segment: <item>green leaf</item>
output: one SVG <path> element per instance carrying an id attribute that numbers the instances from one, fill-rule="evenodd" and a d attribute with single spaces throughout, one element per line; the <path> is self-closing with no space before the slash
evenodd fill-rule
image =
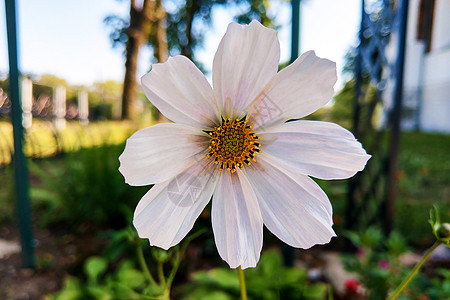
<path id="1" fill-rule="evenodd" d="M 212 300 L 210 299 L 219 300 L 231 300 L 235 299 L 235 298 L 222 291 L 212 291 L 208 289 L 202 288 L 200 288 L 183 299 L 188 300 Z"/>
<path id="2" fill-rule="evenodd" d="M 83 290 L 79 280 L 76 278 L 71 277 L 67 277 L 65 280 L 63 287 L 55 296 L 54 299 L 57 300 L 82 300 L 83 298 Z"/>
<path id="3" fill-rule="evenodd" d="M 45 188 L 31 187 L 30 190 L 30 197 L 33 199 L 45 200 L 50 202 L 53 204 L 58 204 L 59 200 L 59 198 L 54 192 L 49 190 Z"/>
<path id="4" fill-rule="evenodd" d="M 109 300 L 113 299 L 111 291 L 105 286 L 99 286 L 91 285 L 87 287 L 87 289 L 90 295 L 96 300 Z"/>
<path id="5" fill-rule="evenodd" d="M 89 282 L 96 283 L 99 276 L 103 274 L 105 271 L 108 265 L 108 263 L 106 259 L 101 257 L 97 257 L 93 256 L 95 257 L 91 257 L 85 262 L 84 267 L 85 272 L 88 278 Z"/>
<path id="6" fill-rule="evenodd" d="M 363 247 L 367 249 L 371 249 L 379 245 L 383 238 L 383 234 L 380 229 L 374 227 L 370 227 L 362 234 L 361 239 L 361 243 Z"/>
<path id="7" fill-rule="evenodd" d="M 406 252 L 407 248 L 406 240 L 404 239 L 402 235 L 395 231 L 390 234 L 390 235 L 387 241 L 386 240 L 386 245 L 390 254 L 393 255 L 397 257 L 403 253 Z"/>
<path id="8" fill-rule="evenodd" d="M 57 300 L 82 300 L 83 298 L 83 294 L 81 291 L 73 290 L 62 290 L 56 295 L 54 299 Z"/>
<path id="9" fill-rule="evenodd" d="M 303 297 L 306 299 L 315 300 L 320 300 L 325 299 L 328 290 L 327 285 L 322 283 L 317 283 L 319 284 L 312 285 L 305 289 L 303 293 Z"/>
<path id="10" fill-rule="evenodd" d="M 351 241 L 354 245 L 355 246 L 360 248 L 362 246 L 361 242 L 361 238 L 360 237 L 356 232 L 348 231 L 344 231 L 343 234 L 346 237 Z"/>
<path id="11" fill-rule="evenodd" d="M 136 288 L 143 286 L 145 282 L 145 278 L 141 272 L 137 270 L 133 269 L 122 269 L 118 271 L 117 276 L 118 281 L 127 286 L 133 289 Z"/>

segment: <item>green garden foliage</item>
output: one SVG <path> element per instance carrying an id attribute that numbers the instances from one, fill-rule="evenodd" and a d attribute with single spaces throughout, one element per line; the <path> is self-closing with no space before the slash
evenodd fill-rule
<path id="1" fill-rule="evenodd" d="M 93 299 L 97 300 L 120 299 L 153 299 L 149 297 L 145 297 L 140 293 L 150 288 L 146 283 L 143 273 L 135 267 L 133 263 L 129 260 L 125 260 L 121 261 L 117 268 L 113 271 L 109 270 L 108 262 L 104 257 L 93 257 L 88 258 L 84 265 L 84 274 L 83 279 L 72 277 L 67 278 L 64 283 L 63 287 L 56 295 L 46 296 L 45 300 L 76 300 Z"/>
<path id="2" fill-rule="evenodd" d="M 29 166 L 32 174 L 38 178 L 41 184 L 31 186 L 31 197 L 40 208 L 42 213 L 40 218 L 41 224 L 56 224 L 75 229 L 81 225 L 87 223 L 103 228 L 121 228 L 130 224 L 135 206 L 139 200 L 149 188 L 145 187 L 139 188 L 127 186 L 118 170 L 119 164 L 118 157 L 123 150 L 124 145 L 111 146 L 110 144 L 91 148 L 83 148 L 76 152 L 67 153 L 64 158 L 56 164 L 52 161 L 42 162 L 38 164 L 31 162 Z"/>
<path id="3" fill-rule="evenodd" d="M 180 245 L 174 247 L 167 251 L 154 247 L 149 247 L 148 241 L 138 237 L 134 229 L 128 227 L 117 231 L 109 231 L 114 234 L 109 245 L 105 250 L 102 256 L 92 256 L 85 261 L 83 267 L 83 273 L 75 277 L 70 276 L 65 279 L 62 289 L 57 293 L 47 296 L 46 300 L 117 299 L 169 299 L 173 281 L 190 242 L 204 232 L 198 231 L 187 236 Z M 144 258 L 144 252 L 152 254 L 150 259 Z M 110 251 L 120 245 L 120 251 Z"/>
<path id="4" fill-rule="evenodd" d="M 430 299 L 450 299 L 450 270 L 448 269 L 438 269 L 437 271 L 438 277 L 432 279 L 431 282 L 431 286 L 428 291 L 428 293 L 430 297 Z"/>
<path id="5" fill-rule="evenodd" d="M 292 268 L 284 267 L 281 256 L 278 251 L 272 250 L 264 251 L 256 268 L 250 268 L 245 270 L 247 291 L 249 299 L 325 299 L 327 292 L 327 285 L 323 283 L 310 283 L 308 280 L 308 273 L 306 269 L 300 268 Z M 185 295 L 183 299 L 201 300 L 212 299 L 238 299 L 240 294 L 240 290 L 238 278 L 235 270 L 227 268 L 217 268 L 207 271 L 199 271 L 192 274 L 192 282 L 182 287 Z"/>
<path id="6" fill-rule="evenodd" d="M 347 236 L 359 250 L 356 254 L 351 254 L 343 255 L 343 263 L 348 271 L 358 274 L 359 280 L 365 289 L 366 299 L 373 300 L 382 300 L 387 298 L 388 294 L 394 290 L 403 280 L 408 274 L 410 269 L 401 264 L 399 257 L 408 250 L 406 242 L 402 235 L 394 231 L 386 238 L 380 230 L 374 227 L 370 227 L 365 232 L 357 233 L 348 231 Z M 408 286 L 406 292 L 398 299 L 418 299 L 426 295 L 429 284 L 425 276 L 419 273 Z"/>

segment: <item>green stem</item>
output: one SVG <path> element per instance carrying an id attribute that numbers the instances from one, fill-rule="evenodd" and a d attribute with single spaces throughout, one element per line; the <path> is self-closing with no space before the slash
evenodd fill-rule
<path id="1" fill-rule="evenodd" d="M 410 273 L 397 288 L 392 295 L 387 299 L 392 300 L 393 300 L 397 298 L 415 276 L 418 272 L 422 266 L 433 252 L 433 251 L 442 243 L 437 241 L 424 255 L 420 261 L 418 262 Z"/>
<path id="2" fill-rule="evenodd" d="M 165 287 L 163 294 L 159 297 L 156 299 L 161 300 L 170 300 L 170 289 L 166 288 Z"/>
<path id="3" fill-rule="evenodd" d="M 163 264 L 162 262 L 158 262 L 157 270 L 158 272 L 159 281 L 162 287 L 164 287 L 165 290 L 166 288 L 166 280 L 163 268 Z"/>
<path id="4" fill-rule="evenodd" d="M 241 299 L 243 300 L 247 300 L 247 294 L 245 282 L 245 278 L 244 273 L 240 265 L 237 270 L 238 270 L 238 274 L 240 285 L 241 295 Z"/>
<path id="5" fill-rule="evenodd" d="M 144 274 L 144 275 L 150 283 L 150 284 L 154 286 L 158 286 L 152 276 L 149 270 L 146 262 L 144 257 L 142 249 L 140 245 L 136 245 L 138 260 Z"/>
<path id="6" fill-rule="evenodd" d="M 328 292 L 328 300 L 334 300 L 333 292 L 333 288 L 332 288 L 331 284 L 327 284 L 328 289 L 327 294 Z"/>
<path id="7" fill-rule="evenodd" d="M 178 269 L 181 261 L 179 248 L 176 248 L 174 258 L 172 265 L 172 268 L 167 279 L 166 284 L 169 288 L 171 287 L 173 280 Z"/>
<path id="8" fill-rule="evenodd" d="M 202 229 L 190 235 L 185 239 L 184 243 L 180 246 L 175 248 L 175 252 L 174 259 L 172 264 L 172 268 L 166 281 L 166 286 L 170 289 L 171 286 L 177 271 L 180 265 L 182 257 L 184 257 L 187 247 L 191 241 L 199 236 L 205 232 L 206 232 L 206 229 Z"/>

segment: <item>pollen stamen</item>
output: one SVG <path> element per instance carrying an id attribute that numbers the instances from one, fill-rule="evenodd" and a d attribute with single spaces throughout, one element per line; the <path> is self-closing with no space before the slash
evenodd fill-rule
<path id="1" fill-rule="evenodd" d="M 262 139 L 249 130 L 253 127 L 251 125 L 247 125 L 248 120 L 240 119 L 231 120 L 230 118 L 224 119 L 222 116 L 222 122 L 220 126 L 214 127 L 214 131 L 208 132 L 210 136 L 210 145 L 208 146 L 209 152 L 207 158 L 211 157 L 214 158 L 214 163 L 219 165 L 219 171 L 226 170 L 232 173 L 236 172 L 236 168 L 242 168 L 245 164 L 250 165 L 252 160 L 256 163 L 255 154 L 260 152 L 261 143 L 255 141 Z"/>

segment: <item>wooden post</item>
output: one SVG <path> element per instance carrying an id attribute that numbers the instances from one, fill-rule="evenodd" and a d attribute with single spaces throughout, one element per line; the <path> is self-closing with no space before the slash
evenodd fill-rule
<path id="1" fill-rule="evenodd" d="M 78 91 L 78 108 L 79 120 L 82 125 L 87 125 L 89 121 L 88 118 L 89 114 L 88 95 L 87 91 L 83 89 L 82 89 Z"/>
<path id="2" fill-rule="evenodd" d="M 22 123 L 24 128 L 30 128 L 32 125 L 32 82 L 29 78 L 25 77 L 21 77 L 21 88 L 22 112 L 23 117 L 22 118 Z"/>
<path id="3" fill-rule="evenodd" d="M 54 123 L 57 130 L 61 130 L 65 129 L 66 100 L 66 88 L 63 86 L 57 86 L 54 91 L 53 104 Z"/>

